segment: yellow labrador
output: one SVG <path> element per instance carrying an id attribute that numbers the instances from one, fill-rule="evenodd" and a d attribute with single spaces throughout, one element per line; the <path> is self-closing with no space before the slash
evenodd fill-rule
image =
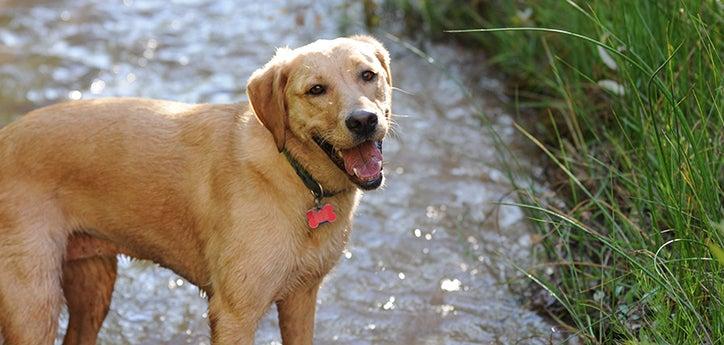
<path id="1" fill-rule="evenodd" d="M 297 49 L 280 49 L 270 62 L 251 76 L 247 89 L 250 105 L 183 104 L 169 101 L 127 98 L 69 102 L 36 110 L 0 130 L 0 331 L 7 345 L 52 344 L 63 294 L 69 307 L 70 321 L 64 344 L 93 344 L 108 310 L 116 273 L 116 254 L 120 253 L 160 263 L 207 291 L 213 344 L 252 344 L 258 321 L 272 303 L 277 303 L 283 344 L 312 344 L 316 294 L 321 280 L 335 264 L 348 239 L 355 208 L 362 190 L 377 189 L 383 182 L 381 145 L 390 125 L 391 81 L 389 54 L 378 41 L 366 36 L 317 41 Z"/>

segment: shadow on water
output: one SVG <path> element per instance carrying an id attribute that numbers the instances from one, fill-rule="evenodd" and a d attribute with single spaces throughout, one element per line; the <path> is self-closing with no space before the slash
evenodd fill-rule
<path id="1" fill-rule="evenodd" d="M 526 265 L 533 240 L 521 209 L 495 205 L 509 196 L 511 187 L 498 161 L 493 142 L 473 116 L 480 107 L 493 117 L 492 125 L 526 167 L 527 152 L 512 128 L 512 119 L 499 105 L 501 84 L 493 78 L 469 79 L 485 71 L 474 70 L 480 58 L 448 46 L 430 46 L 430 52 L 456 78 L 474 83 L 478 98 L 473 105 L 452 79 L 414 54 L 388 41 L 393 57 L 393 72 L 397 86 L 407 92 L 396 94 L 397 136 L 386 143 L 388 180 L 384 191 L 367 193 L 361 204 L 350 244 L 337 268 L 328 276 L 319 295 L 316 344 L 547 344 L 551 335 L 551 324 L 527 308 L 506 284 L 516 275 L 507 260 Z M 33 108 L 69 99 L 115 96 L 142 96 L 192 102 L 234 102 L 244 100 L 244 85 L 251 72 L 269 59 L 277 45 L 297 46 L 317 39 L 337 36 L 338 21 L 333 14 L 360 10 L 338 2 L 197 0 L 135 0 L 95 1 L 0 1 L 0 120 L 5 123 Z M 209 344 L 205 302 L 198 290 L 169 271 L 151 264 L 123 259 L 111 309 L 101 334 L 102 344 Z M 256 339 L 259 344 L 280 344 L 275 314 L 272 310 L 262 322 Z"/>

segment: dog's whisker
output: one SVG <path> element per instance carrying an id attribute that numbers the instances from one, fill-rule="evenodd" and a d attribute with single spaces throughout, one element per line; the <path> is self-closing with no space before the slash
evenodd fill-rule
<path id="1" fill-rule="evenodd" d="M 318 138 L 324 141 L 329 142 L 331 138 L 332 134 L 331 132 L 319 132 L 321 133 L 317 133 Z"/>
<path id="2" fill-rule="evenodd" d="M 402 128 L 398 125 L 394 125 L 396 126 L 391 127 L 392 131 L 396 134 L 399 134 L 401 129 Z"/>
<path id="3" fill-rule="evenodd" d="M 399 131 L 400 127 L 396 122 L 392 122 L 390 123 L 389 132 L 389 136 L 392 138 L 397 139 L 401 139 L 401 135 Z"/>
<path id="4" fill-rule="evenodd" d="M 393 113 L 390 115 L 397 117 L 408 118 L 413 117 L 417 117 L 417 115 L 403 114 L 397 113 Z"/>
<path id="5" fill-rule="evenodd" d="M 402 93 L 406 95 L 413 96 L 417 95 L 413 93 L 397 87 L 392 87 L 393 92 L 394 91 L 397 91 Z"/>
<path id="6" fill-rule="evenodd" d="M 392 119 L 391 119 L 389 123 L 390 123 L 390 127 L 397 128 L 401 127 L 400 126 L 400 125 L 396 120 Z"/>

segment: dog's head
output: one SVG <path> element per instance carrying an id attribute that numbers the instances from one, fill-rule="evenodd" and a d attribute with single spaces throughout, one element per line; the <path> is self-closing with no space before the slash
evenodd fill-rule
<path id="1" fill-rule="evenodd" d="M 323 150 L 331 161 L 358 187 L 368 190 L 378 188 L 383 182 L 382 159 L 382 141 L 390 127 L 392 82 L 389 54 L 379 42 L 367 35 L 329 40 L 321 40 L 293 50 L 280 48 L 270 62 L 252 74 L 247 86 L 248 98 L 257 117 L 271 133 L 279 151 L 283 150 L 289 137 L 293 136 L 306 145 L 317 145 Z"/>

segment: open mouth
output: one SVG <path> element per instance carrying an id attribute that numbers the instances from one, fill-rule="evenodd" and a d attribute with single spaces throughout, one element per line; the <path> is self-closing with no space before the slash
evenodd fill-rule
<path id="1" fill-rule="evenodd" d="M 335 165 L 347 174 L 351 181 L 364 190 L 370 190 L 378 188 L 382 184 L 383 178 L 383 168 L 382 141 L 365 141 L 354 147 L 347 149 L 339 150 L 329 143 L 320 138 L 315 136 L 314 139 Z"/>

